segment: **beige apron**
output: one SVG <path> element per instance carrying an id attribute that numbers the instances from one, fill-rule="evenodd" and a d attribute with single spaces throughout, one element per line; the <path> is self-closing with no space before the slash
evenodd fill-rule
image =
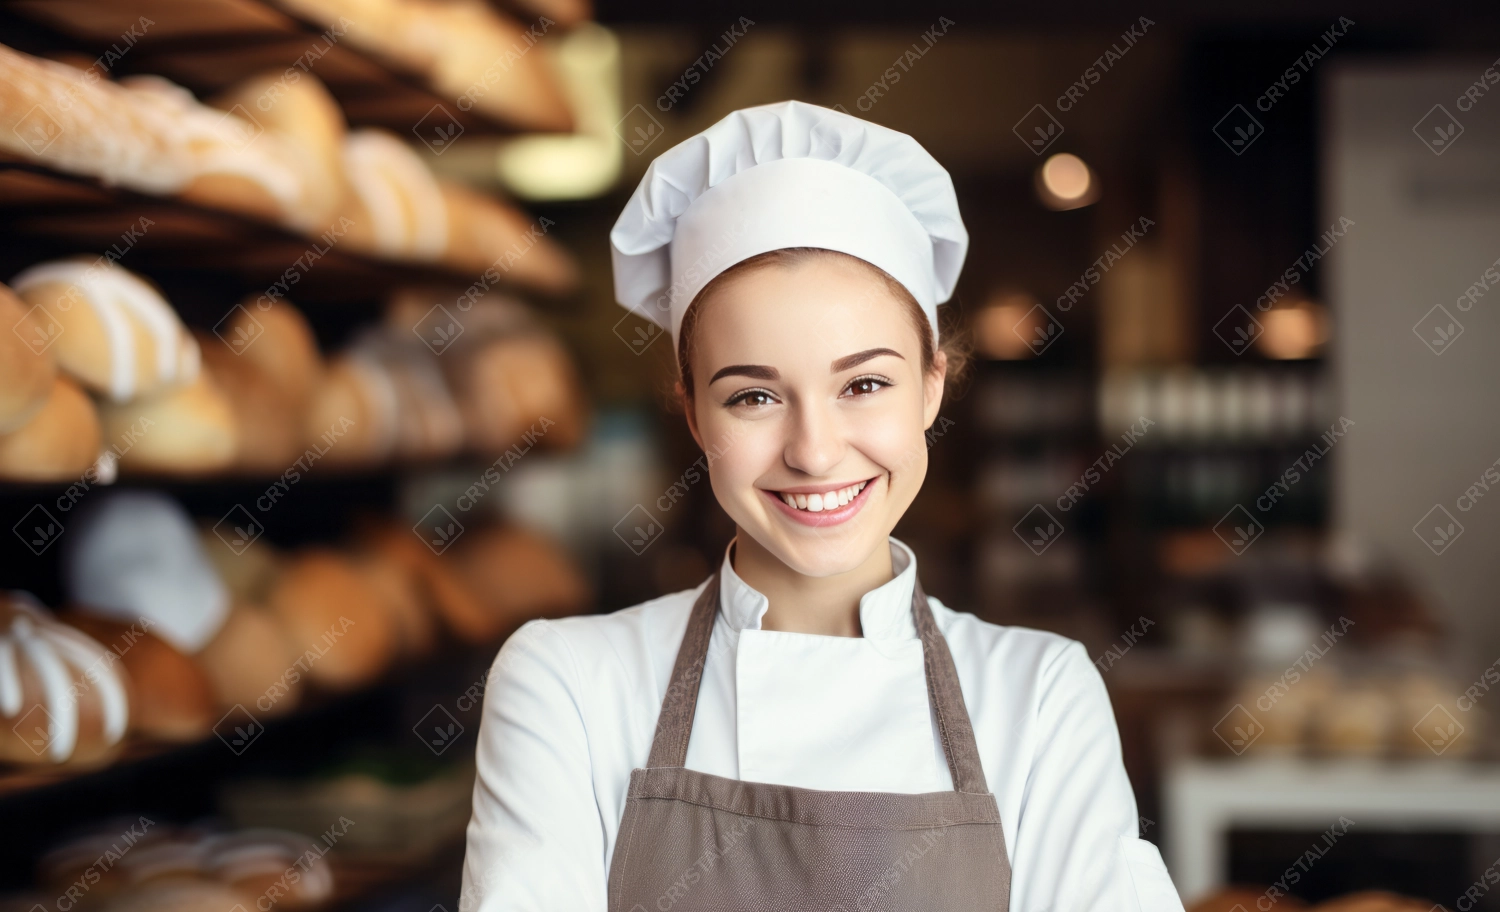
<path id="1" fill-rule="evenodd" d="M 705 658 L 719 604 L 719 575 L 716 571 L 694 605 L 667 689 L 646 768 L 632 770 L 626 806 L 609 870 L 609 912 L 970 912 L 1008 909 L 1010 874 L 996 798 L 988 791 L 953 660 L 919 583 L 914 586 L 912 612 L 923 647 L 928 690 L 955 790 L 921 794 L 826 791 L 730 779 L 689 770 L 684 767 Z"/>

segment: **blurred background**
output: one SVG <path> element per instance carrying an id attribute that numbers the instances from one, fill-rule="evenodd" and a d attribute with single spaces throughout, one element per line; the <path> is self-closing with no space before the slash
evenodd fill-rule
<path id="1" fill-rule="evenodd" d="M 158 904 L 163 872 L 192 875 L 202 906 L 266 898 L 299 908 L 466 909 L 459 876 L 486 669 L 502 639 L 530 617 L 614 610 L 699 583 L 720 559 L 734 528 L 690 466 L 701 456 L 670 399 L 671 339 L 613 303 L 607 232 L 651 158 L 738 108 L 796 97 L 912 134 L 952 173 L 972 245 L 945 327 L 972 340 L 976 370 L 929 432 L 930 474 L 895 535 L 917 551 L 926 591 L 992 622 L 1049 629 L 1084 642 L 1110 691 L 1142 820 L 1190 908 L 1296 906 L 1377 888 L 1460 909 L 1500 909 L 1489 888 L 1500 857 L 1500 610 L 1500 399 L 1500 11 L 1474 4 L 1172 4 L 1125 12 L 1108 5 L 645 4 L 578 0 L 13 0 L 0 5 L 0 280 L 0 310 L 17 328 L 0 368 L 0 511 L 12 533 L 0 545 L 0 817 L 0 884 L 18 909 Z"/>

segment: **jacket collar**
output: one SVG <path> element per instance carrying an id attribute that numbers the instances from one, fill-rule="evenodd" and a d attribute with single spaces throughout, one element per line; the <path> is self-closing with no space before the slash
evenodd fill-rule
<path id="1" fill-rule="evenodd" d="M 860 600 L 860 621 L 864 637 L 871 639 L 913 639 L 917 636 L 912 615 L 912 597 L 917 578 L 915 555 L 908 546 L 893 537 L 889 537 L 894 575 L 891 580 L 865 593 Z M 720 571 L 720 613 L 733 630 L 760 629 L 762 619 L 769 606 L 768 598 L 743 580 L 733 569 L 731 557 L 734 539 L 726 548 Z"/>

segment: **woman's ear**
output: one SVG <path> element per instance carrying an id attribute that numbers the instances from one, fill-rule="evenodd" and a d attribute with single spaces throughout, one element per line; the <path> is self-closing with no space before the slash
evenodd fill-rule
<path id="1" fill-rule="evenodd" d="M 923 423 L 924 429 L 929 428 L 936 420 L 942 404 L 948 364 L 948 358 L 945 351 L 938 349 L 934 354 L 932 368 L 924 378 L 924 408 Z"/>
<path id="2" fill-rule="evenodd" d="M 682 407 L 691 434 L 701 450 L 706 452 L 698 426 L 694 406 L 693 397 L 688 394 L 684 384 L 679 380 L 675 382 L 674 391 Z"/>

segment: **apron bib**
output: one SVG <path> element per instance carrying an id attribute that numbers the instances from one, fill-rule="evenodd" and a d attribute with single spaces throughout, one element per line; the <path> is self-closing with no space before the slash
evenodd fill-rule
<path id="1" fill-rule="evenodd" d="M 663 702 L 646 769 L 632 770 L 627 800 L 609 871 L 609 912 L 1004 912 L 1008 909 L 1010 871 L 996 798 L 988 791 L 953 660 L 919 583 L 914 586 L 912 612 L 923 647 L 928 692 L 955 790 L 920 794 L 827 791 L 729 779 L 684 768 L 705 658 L 719 604 L 719 574 L 716 570 L 693 608 Z"/>

